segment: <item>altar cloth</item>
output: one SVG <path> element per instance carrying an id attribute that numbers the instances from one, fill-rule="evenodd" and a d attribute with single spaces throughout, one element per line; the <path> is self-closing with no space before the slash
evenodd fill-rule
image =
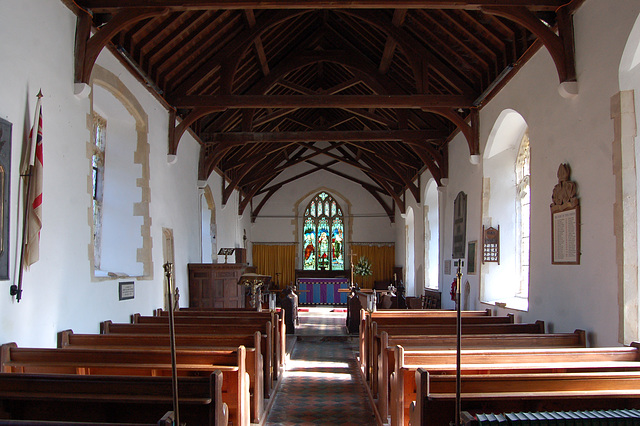
<path id="1" fill-rule="evenodd" d="M 349 289 L 349 282 L 348 278 L 298 278 L 297 282 L 299 291 L 298 295 L 299 299 L 299 304 L 346 304 L 348 300 L 348 292 L 339 292 L 340 289 Z"/>

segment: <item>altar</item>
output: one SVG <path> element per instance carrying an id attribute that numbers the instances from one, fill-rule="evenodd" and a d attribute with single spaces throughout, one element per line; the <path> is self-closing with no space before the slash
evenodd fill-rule
<path id="1" fill-rule="evenodd" d="M 348 290 L 350 285 L 349 271 L 308 271 L 296 270 L 296 280 L 298 299 L 299 304 L 326 304 L 330 305 L 337 304 L 347 304 L 349 294 Z"/>
<path id="2" fill-rule="evenodd" d="M 328 278 L 324 279 L 312 278 L 300 278 L 298 281 L 298 290 L 299 304 L 346 304 L 348 299 L 348 291 L 338 291 L 341 289 L 348 290 L 349 286 L 349 280 L 345 278 Z"/>

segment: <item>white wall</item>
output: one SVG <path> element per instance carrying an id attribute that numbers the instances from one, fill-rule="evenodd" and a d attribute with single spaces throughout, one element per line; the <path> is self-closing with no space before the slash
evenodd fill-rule
<path id="1" fill-rule="evenodd" d="M 147 90 L 105 49 L 101 54 L 97 63 L 116 75 L 134 95 L 149 117 L 150 169 L 150 209 L 152 241 L 153 279 L 135 281 L 135 300 L 118 301 L 118 280 L 91 281 L 89 246 L 91 242 L 89 179 L 90 161 L 87 157 L 89 99 L 77 99 L 73 93 L 73 72 L 76 17 L 60 1 L 40 0 L 5 0 L 0 5 L 0 37 L 13 41 L 0 44 L 2 63 L 0 70 L 0 116 L 13 124 L 12 138 L 10 268 L 11 279 L 0 286 L 0 342 L 16 341 L 19 346 L 56 346 L 56 332 L 69 328 L 77 332 L 97 332 L 102 320 L 128 321 L 131 313 L 151 314 L 154 308 L 163 306 L 162 227 L 173 229 L 175 241 L 175 283 L 180 288 L 182 306 L 188 301 L 187 262 L 199 262 L 199 225 L 198 192 L 196 186 L 199 146 L 187 133 L 181 140 L 176 164 L 167 164 L 167 141 L 168 113 Z M 40 258 L 23 277 L 23 300 L 18 303 L 9 295 L 9 286 L 16 281 L 17 198 L 19 190 L 19 166 L 22 143 L 31 126 L 37 91 L 43 90 L 44 167 L 43 228 L 41 233 Z"/>
<path id="2" fill-rule="evenodd" d="M 618 334 L 618 295 L 616 255 L 613 218 L 615 195 L 612 156 L 613 127 L 610 115 L 610 100 L 620 89 L 618 82 L 618 68 L 624 46 L 640 9 L 640 3 L 632 0 L 615 1 L 615 7 L 607 0 L 587 0 L 574 16 L 579 94 L 575 99 L 563 99 L 558 93 L 558 78 L 555 67 L 547 50 L 543 48 L 524 66 L 499 94 L 480 110 L 480 141 L 482 154 L 492 128 L 502 111 L 512 109 L 520 113 L 529 125 L 531 148 L 532 203 L 531 208 L 531 260 L 529 312 L 515 311 L 516 319 L 522 321 L 545 320 L 549 331 L 570 332 L 578 328 L 586 329 L 591 345 L 616 345 Z M 571 180 L 577 182 L 581 208 L 582 257 L 580 266 L 551 265 L 550 206 L 558 165 L 568 162 L 572 170 Z M 482 165 L 474 166 L 469 163 L 467 143 L 459 134 L 449 146 L 450 173 L 443 213 L 445 217 L 444 240 L 444 259 L 450 259 L 451 247 L 453 199 L 460 190 L 468 193 L 467 241 L 481 240 L 481 217 Z M 470 309 L 491 307 L 478 302 L 479 275 L 463 276 L 471 285 Z M 452 267 L 452 276 L 444 275 L 443 307 L 453 307 L 446 294 L 455 272 Z M 505 310 L 495 308 L 497 313 L 504 314 Z"/>

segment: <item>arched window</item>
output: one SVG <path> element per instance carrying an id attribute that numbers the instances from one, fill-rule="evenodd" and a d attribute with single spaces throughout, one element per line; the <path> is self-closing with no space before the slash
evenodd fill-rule
<path id="1" fill-rule="evenodd" d="M 439 222 L 438 193 L 436 181 L 432 180 L 427 186 L 425 191 L 424 204 L 425 254 L 425 287 L 438 290 L 439 286 L 440 253 L 439 246 Z"/>
<path id="2" fill-rule="evenodd" d="M 316 195 L 310 202 L 305 210 L 303 221 L 303 270 L 344 270 L 344 219 L 342 210 L 334 198 L 324 191 Z"/>
<path id="3" fill-rule="evenodd" d="M 490 134 L 484 156 L 483 179 L 483 227 L 499 228 L 500 240 L 499 260 L 495 262 L 485 262 L 482 266 L 481 301 L 490 304 L 505 303 L 508 308 L 528 311 L 530 232 L 530 149 L 527 122 L 517 111 L 507 109 L 500 114 Z"/>
<path id="4" fill-rule="evenodd" d="M 516 163 L 516 182 L 517 198 L 516 207 L 518 242 L 519 250 L 518 262 L 520 274 L 519 275 L 519 286 L 516 290 L 516 297 L 528 299 L 529 275 L 530 243 L 530 205 L 531 199 L 530 176 L 530 150 L 528 133 L 525 133 L 521 142 Z"/>

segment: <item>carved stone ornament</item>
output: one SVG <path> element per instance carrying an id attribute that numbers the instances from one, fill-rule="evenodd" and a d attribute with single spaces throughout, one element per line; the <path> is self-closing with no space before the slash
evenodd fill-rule
<path id="1" fill-rule="evenodd" d="M 575 208 L 579 205 L 579 201 L 576 195 L 577 193 L 577 184 L 570 180 L 570 168 L 568 164 L 564 163 L 559 166 L 557 174 L 558 180 L 558 184 L 555 185 L 552 195 L 552 202 L 550 206 L 552 213 L 559 212 Z"/>

